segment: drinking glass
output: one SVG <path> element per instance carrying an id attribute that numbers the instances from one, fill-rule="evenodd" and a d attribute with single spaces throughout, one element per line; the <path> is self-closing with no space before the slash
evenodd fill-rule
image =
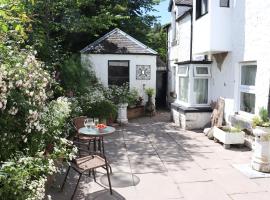
<path id="1" fill-rule="evenodd" d="M 98 118 L 94 118 L 94 123 L 96 127 L 99 123 L 99 119 Z"/>
<path id="2" fill-rule="evenodd" d="M 86 119 L 85 119 L 84 123 L 85 127 L 87 127 L 89 129 L 93 127 L 94 125 L 93 118 L 88 118 Z"/>

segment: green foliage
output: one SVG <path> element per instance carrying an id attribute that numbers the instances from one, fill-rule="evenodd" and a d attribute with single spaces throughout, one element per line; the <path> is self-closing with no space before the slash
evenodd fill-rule
<path id="1" fill-rule="evenodd" d="M 66 92 L 71 92 L 75 95 L 86 93 L 90 87 L 93 87 L 99 84 L 97 79 L 94 73 L 90 68 L 88 69 L 82 66 L 81 63 L 80 57 L 77 55 L 73 55 L 62 64 L 59 70 L 60 74 L 59 80 L 60 79 L 62 85 Z"/>
<path id="2" fill-rule="evenodd" d="M 145 92 L 147 95 L 152 97 L 155 93 L 155 89 L 153 88 L 147 88 L 146 87 Z"/>
<path id="3" fill-rule="evenodd" d="M 163 61 L 166 61 L 167 53 L 167 48 L 166 50 L 167 42 L 167 34 L 163 27 L 162 28 L 161 24 L 156 23 L 153 28 L 151 28 L 147 34 L 147 40 L 146 44 L 158 52 L 160 57 Z"/>
<path id="4" fill-rule="evenodd" d="M 259 115 L 263 122 L 268 122 L 269 120 L 268 113 L 267 109 L 266 109 L 262 107 L 261 109 L 260 107 L 259 114 Z"/>
<path id="5" fill-rule="evenodd" d="M 261 108 L 259 112 L 259 116 L 257 116 L 253 117 L 252 121 L 252 125 L 255 129 L 256 126 L 269 127 L 270 125 L 269 116 L 268 118 L 268 113 L 267 109 L 263 108 Z"/>
<path id="6" fill-rule="evenodd" d="M 241 132 L 241 127 L 239 126 L 234 127 L 228 126 L 224 127 L 221 128 L 221 129 L 226 132 L 234 133 L 238 133 Z"/>
<path id="7" fill-rule="evenodd" d="M 32 199 L 43 199 L 45 195 L 45 186 L 46 176 L 55 172 L 56 170 L 53 164 L 53 160 L 45 158 L 41 156 L 37 156 L 33 157 L 23 157 L 17 160 L 12 160 L 3 165 L 0 170 L 5 175 L 0 177 L 0 185 L 1 183 L 0 192 L 0 196 L 4 198 L 11 199 L 21 200 Z"/>
<path id="8" fill-rule="evenodd" d="M 132 88 L 129 93 L 128 100 L 128 105 L 131 106 L 132 106 L 136 105 L 139 100 L 139 94 L 137 89 L 136 88 Z"/>
<path id="9" fill-rule="evenodd" d="M 115 104 L 121 104 L 128 103 L 130 99 L 130 95 L 129 84 L 127 83 L 123 84 L 125 85 L 119 86 L 113 85 L 109 87 L 109 89 L 107 91 L 106 98 L 110 100 Z"/>
<path id="10" fill-rule="evenodd" d="M 87 111 L 87 116 L 96 117 L 94 118 L 99 118 L 101 120 L 105 119 L 115 118 L 115 117 L 117 113 L 117 108 L 111 101 L 107 100 L 102 100 L 104 101 L 97 102 L 91 105 L 90 109 L 88 110 Z"/>

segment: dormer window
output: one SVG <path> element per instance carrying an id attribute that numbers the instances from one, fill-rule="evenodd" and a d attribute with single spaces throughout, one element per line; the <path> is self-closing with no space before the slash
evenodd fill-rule
<path id="1" fill-rule="evenodd" d="M 208 13 L 208 0 L 196 0 L 196 19 L 197 19 Z"/>

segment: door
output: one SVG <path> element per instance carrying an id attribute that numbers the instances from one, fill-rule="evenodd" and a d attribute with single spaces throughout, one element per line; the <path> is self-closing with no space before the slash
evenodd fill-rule
<path id="1" fill-rule="evenodd" d="M 157 71 L 156 80 L 156 107 L 159 108 L 165 108 L 167 104 L 166 105 L 167 101 L 167 72 L 165 71 Z"/>

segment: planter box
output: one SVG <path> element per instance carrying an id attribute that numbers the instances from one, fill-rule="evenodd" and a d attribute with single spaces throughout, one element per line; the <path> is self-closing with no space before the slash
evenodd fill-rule
<path id="1" fill-rule="evenodd" d="M 127 111 L 127 115 L 128 119 L 132 119 L 137 118 L 143 116 L 144 116 L 144 106 L 137 106 L 139 107 L 132 108 L 128 108 Z"/>
<path id="2" fill-rule="evenodd" d="M 233 144 L 244 144 L 245 140 L 245 133 L 243 131 L 239 132 L 226 132 L 216 127 L 214 127 L 213 131 L 213 135 L 215 139 L 223 143 L 224 144 L 224 148 L 230 148 L 230 145 Z"/>

